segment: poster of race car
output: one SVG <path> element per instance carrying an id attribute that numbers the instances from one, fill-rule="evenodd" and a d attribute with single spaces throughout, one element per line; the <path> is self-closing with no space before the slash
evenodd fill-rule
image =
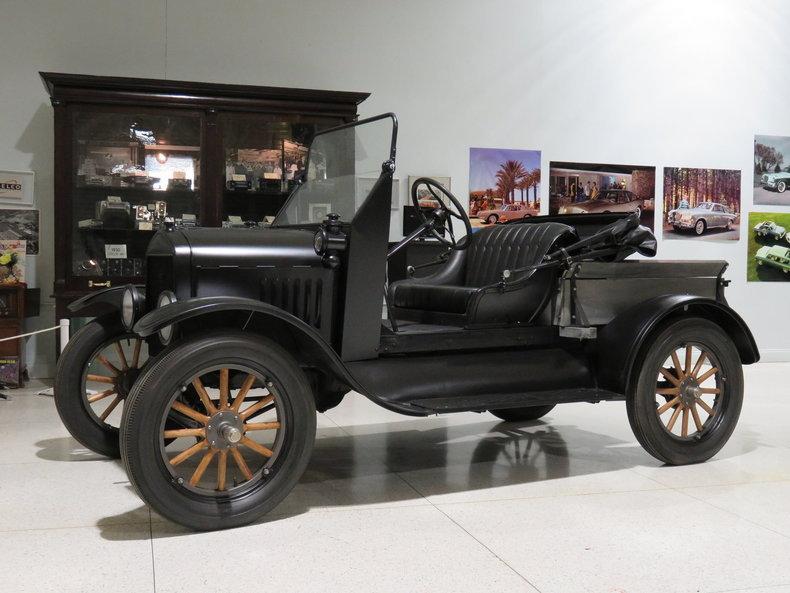
<path id="1" fill-rule="evenodd" d="M 748 223 L 749 233 L 747 255 L 747 280 L 762 282 L 785 282 L 790 281 L 790 213 L 762 212 L 750 212 Z"/>
<path id="2" fill-rule="evenodd" d="M 790 174 L 790 136 L 755 135 L 754 142 L 753 201 L 755 205 L 773 205 L 790 206 Z"/>
<path id="3" fill-rule="evenodd" d="M 537 150 L 486 148 L 470 148 L 469 195 L 469 213 L 473 227 L 539 215 L 540 210 L 541 152 Z"/>
<path id="4" fill-rule="evenodd" d="M 618 164 L 559 162 L 551 161 L 550 166 L 549 195 L 549 214 L 578 214 L 620 212 L 639 212 L 641 224 L 653 229 L 654 225 L 655 181 L 656 167 Z"/>
<path id="5" fill-rule="evenodd" d="M 689 168 L 664 168 L 663 239 L 728 240 L 738 240 L 740 235 L 741 197 L 741 170 Z"/>

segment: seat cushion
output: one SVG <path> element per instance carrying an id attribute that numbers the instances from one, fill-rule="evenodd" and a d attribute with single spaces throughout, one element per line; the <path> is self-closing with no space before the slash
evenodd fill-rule
<path id="1" fill-rule="evenodd" d="M 462 314 L 466 313 L 470 298 L 479 290 L 474 287 L 443 285 L 426 285 L 402 283 L 393 286 L 392 297 L 394 306 L 402 308 L 441 312 Z"/>

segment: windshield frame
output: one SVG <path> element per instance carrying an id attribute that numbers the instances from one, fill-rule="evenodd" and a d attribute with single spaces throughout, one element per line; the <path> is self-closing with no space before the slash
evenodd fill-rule
<path id="1" fill-rule="evenodd" d="M 313 136 L 305 163 L 305 171 L 309 171 L 310 159 L 314 142 L 318 137 L 343 130 L 357 127 L 376 122 L 388 118 L 392 120 L 392 130 L 389 154 L 388 160 L 383 162 L 382 165 L 389 163 L 390 168 L 394 170 L 395 163 L 398 128 L 398 123 L 397 116 L 392 112 L 388 112 L 336 126 L 318 132 Z M 290 194 L 283 205 L 277 213 L 274 220 L 270 226 L 275 228 L 301 227 L 319 224 L 318 222 L 306 223 L 298 223 L 278 224 L 281 215 L 286 212 L 289 206 L 296 198 L 300 190 L 305 185 L 302 181 Z M 376 185 L 375 183 L 360 207 L 369 199 Z M 382 170 L 379 174 L 379 181 L 384 173 L 386 172 Z"/>

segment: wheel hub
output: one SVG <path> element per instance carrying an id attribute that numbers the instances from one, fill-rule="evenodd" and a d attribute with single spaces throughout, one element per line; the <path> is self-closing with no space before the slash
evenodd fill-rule
<path id="1" fill-rule="evenodd" d="M 691 407 L 701 394 L 701 389 L 697 381 L 693 378 L 688 377 L 680 383 L 680 398 L 682 403 L 687 407 Z"/>
<path id="2" fill-rule="evenodd" d="M 212 448 L 219 450 L 226 450 L 237 445 L 243 437 L 244 433 L 244 422 L 240 415 L 232 410 L 224 410 L 218 412 L 211 417 L 206 427 L 206 435 L 208 443 Z"/>
<path id="3" fill-rule="evenodd" d="M 123 400 L 127 397 L 140 373 L 140 370 L 136 368 L 131 368 L 118 374 L 116 378 L 115 385 L 118 394 Z"/>

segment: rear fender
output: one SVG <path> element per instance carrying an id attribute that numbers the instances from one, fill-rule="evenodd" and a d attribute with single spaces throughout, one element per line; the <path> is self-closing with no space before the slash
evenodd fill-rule
<path id="1" fill-rule="evenodd" d="M 641 303 L 623 312 L 598 331 L 596 371 L 599 387 L 619 393 L 627 394 L 638 372 L 640 362 L 652 336 L 667 322 L 683 317 L 701 317 L 718 324 L 732 339 L 738 351 L 743 364 L 751 364 L 759 361 L 759 352 L 751 331 L 741 317 L 727 305 L 712 299 L 687 295 L 664 295 Z"/>

